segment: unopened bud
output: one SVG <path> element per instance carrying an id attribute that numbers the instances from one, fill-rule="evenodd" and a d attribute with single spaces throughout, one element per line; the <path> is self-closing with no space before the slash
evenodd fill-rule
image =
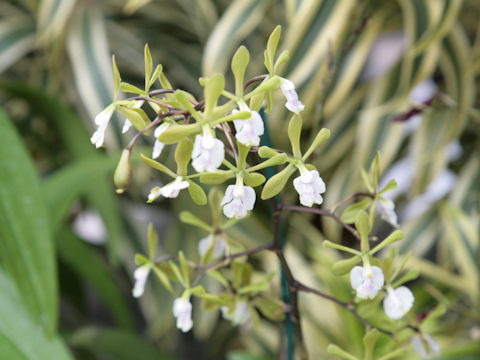
<path id="1" fill-rule="evenodd" d="M 114 183 L 117 189 L 116 190 L 117 193 L 121 194 L 127 189 L 130 184 L 132 172 L 130 161 L 130 157 L 131 153 L 129 149 L 124 149 L 122 153 L 121 157 L 114 174 Z"/>

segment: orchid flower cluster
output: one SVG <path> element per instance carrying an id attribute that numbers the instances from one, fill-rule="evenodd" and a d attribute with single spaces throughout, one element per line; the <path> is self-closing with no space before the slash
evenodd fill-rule
<path id="1" fill-rule="evenodd" d="M 187 211 L 180 213 L 180 221 L 196 227 L 207 233 L 198 243 L 199 264 L 186 259 L 181 250 L 177 256 L 169 255 L 156 257 L 158 238 L 151 224 L 148 231 L 149 252 L 147 257 L 138 253 L 135 260 L 138 266 L 134 273 L 133 297 L 143 296 L 148 276 L 153 272 L 167 290 L 175 296 L 172 311 L 178 329 L 185 333 L 193 328 L 192 297 L 201 299 L 206 310 L 216 310 L 235 325 L 247 326 L 260 322 L 259 312 L 270 320 L 282 320 L 289 314 L 290 306 L 273 296 L 269 290 L 273 273 L 261 277 L 247 261 L 248 255 L 272 249 L 281 258 L 281 249 L 277 240 L 254 249 L 248 249 L 227 235 L 227 230 L 251 212 L 257 200 L 257 188 L 262 187 L 260 194 L 262 200 L 272 199 L 288 187 L 289 180 L 297 170 L 300 174 L 291 182 L 301 205 L 289 207 L 301 211 L 322 204 L 326 186 L 317 169 L 307 161 L 321 143 L 329 138 L 329 129 L 322 129 L 313 136 L 309 146 L 301 146 L 303 120 L 301 114 L 305 107 L 299 99 L 293 82 L 278 75 L 279 67 L 289 59 L 287 50 L 276 56 L 281 29 L 277 27 L 270 36 L 265 52 L 265 64 L 268 74 L 244 80 L 251 54 L 242 45 L 233 56 L 231 68 L 235 82 L 233 92 L 226 90 L 224 74 L 214 74 L 199 81 L 203 89 L 203 100 L 198 100 L 190 93 L 174 88 L 165 75 L 160 64 L 154 69 L 149 47 L 145 45 L 145 85 L 143 89 L 121 81 L 119 72 L 113 57 L 115 95 L 112 103 L 96 117 L 95 122 L 98 126 L 90 141 L 98 147 L 103 146 L 107 127 L 115 111 L 126 117 L 123 134 L 135 128 L 138 132 L 124 150 L 114 174 L 114 182 L 120 194 L 129 187 L 132 175 L 130 160 L 133 148 L 141 136 L 154 136 L 151 156 L 141 155 L 142 161 L 172 179 L 166 185 L 152 187 L 146 201 L 152 203 L 161 197 L 176 198 L 185 189 L 197 205 L 209 204 L 211 211 L 211 224 Z M 358 303 L 384 296 L 383 306 L 386 316 L 393 320 L 400 320 L 410 312 L 414 303 L 414 294 L 403 284 L 419 274 L 410 272 L 400 277 L 405 261 L 393 271 L 393 259 L 381 261 L 373 256 L 386 246 L 400 240 L 404 235 L 398 229 L 371 250 L 370 237 L 376 213 L 393 226 L 399 227 L 393 202 L 381 196 L 387 191 L 395 187 L 394 181 L 378 192 L 379 160 L 378 155 L 368 173 L 362 173 L 368 192 L 363 200 L 348 207 L 344 212 L 341 220 L 333 214 L 337 209 L 323 214 L 335 217 L 346 226 L 354 223 L 360 244 L 360 250 L 327 241 L 323 245 L 354 255 L 349 259 L 342 260 L 335 264 L 333 270 L 340 275 L 350 273 L 350 282 Z M 277 149 L 261 144 L 267 130 L 262 111 L 269 113 L 274 105 L 274 93 L 279 90 L 284 95 L 286 109 L 291 113 L 287 131 L 292 152 Z M 176 171 L 157 160 L 165 149 L 175 145 Z M 212 292 L 201 282 L 204 277 L 211 277 L 225 289 L 221 292 Z M 262 172 L 269 167 L 283 167 L 268 180 Z M 120 90 L 135 95 L 125 100 L 117 99 Z M 208 196 L 200 184 L 214 185 Z M 434 344 L 424 335 L 421 343 Z M 154 111 L 155 117 L 152 121 L 146 113 Z M 183 290 L 180 296 L 174 283 L 178 284 Z M 161 89 L 150 90 L 159 81 Z M 277 212 L 288 208 L 277 205 Z"/>

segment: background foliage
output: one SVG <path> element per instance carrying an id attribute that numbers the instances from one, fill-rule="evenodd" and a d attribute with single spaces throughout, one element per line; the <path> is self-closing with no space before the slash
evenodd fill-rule
<path id="1" fill-rule="evenodd" d="M 252 52 L 251 74 L 264 73 L 263 51 L 267 37 L 278 23 L 284 26 L 281 47 L 293 53 L 282 74 L 294 81 L 306 106 L 304 126 L 314 135 L 321 126 L 331 129 L 332 138 L 321 147 L 314 162 L 328 186 L 324 206 L 329 207 L 352 192 L 361 190 L 359 168 L 368 166 L 378 150 L 382 155 L 382 169 L 391 171 L 403 161 L 402 173 L 412 174 L 403 193 L 396 199 L 406 237 L 399 245 L 398 252 L 412 252 L 407 267 L 420 270 L 421 278 L 413 284 L 417 308 L 427 312 L 439 303 L 448 310 L 428 326 L 444 350 L 439 359 L 478 359 L 480 322 L 479 229 L 479 117 L 476 89 L 480 67 L 480 4 L 474 0 L 400 0 L 396 1 L 326 0 L 132 0 L 89 1 L 73 0 L 4 0 L 0 2 L 0 92 L 3 110 L 0 114 L 0 353 L 2 358 L 55 359 L 146 359 L 205 358 L 268 359 L 278 356 L 281 324 L 265 321 L 248 332 L 233 328 L 216 315 L 195 310 L 195 331 L 183 337 L 174 329 L 170 296 L 153 281 L 138 304 L 130 295 L 134 252 L 146 252 L 146 223 L 151 219 L 160 233 L 163 252 L 175 252 L 179 247 L 194 256 L 200 236 L 187 225 L 179 223 L 175 214 L 187 207 L 201 216 L 203 211 L 181 195 L 179 202 L 145 206 L 145 194 L 154 180 L 145 165 L 137 164 L 133 187 L 121 198 L 114 193 L 110 178 L 125 141 L 119 136 L 123 119 L 116 120 L 107 140 L 107 152 L 96 151 L 89 141 L 95 115 L 111 102 L 113 85 L 110 57 L 114 52 L 123 78 L 132 83 L 143 83 L 143 45 L 148 42 L 155 60 L 162 65 L 174 85 L 197 95 L 201 88 L 197 82 L 199 76 L 225 71 L 236 47 L 244 43 Z M 287 256 L 300 279 L 318 288 L 350 296 L 348 280 L 334 276 L 330 269 L 339 254 L 319 246 L 323 239 L 347 243 L 351 240 L 332 220 L 294 215 L 288 219 Z M 306 344 L 312 358 L 328 358 L 326 346 L 332 342 L 358 355 L 362 354 L 364 327 L 345 310 L 306 294 L 300 300 Z M 271 238 L 267 209 L 258 208 L 249 219 L 230 229 L 229 236 L 249 247 Z M 87 210 L 100 214 L 106 229 L 105 243 L 94 245 L 82 241 L 73 226 Z M 277 109 L 267 117 L 275 146 L 282 148 L 286 143 L 287 111 Z M 432 103 L 420 108 L 412 102 L 412 88 L 431 78 L 439 90 Z M 389 33 L 387 54 L 399 53 L 386 67 L 378 63 L 378 37 Z M 257 270 L 279 270 L 269 254 L 256 257 Z M 407 115 L 416 108 L 422 119 L 413 131 L 406 130 L 413 119 Z M 165 151 L 161 161 L 170 162 L 174 156 Z"/>

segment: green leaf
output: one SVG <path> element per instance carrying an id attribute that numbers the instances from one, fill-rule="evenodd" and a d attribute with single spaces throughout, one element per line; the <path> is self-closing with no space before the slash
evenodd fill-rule
<path id="1" fill-rule="evenodd" d="M 380 334 L 378 330 L 376 329 L 372 329 L 367 332 L 363 338 L 364 346 L 365 344 L 364 356 L 364 360 L 372 360 L 373 358 L 373 354 L 374 348 Z"/>
<path id="2" fill-rule="evenodd" d="M 183 251 L 179 251 L 179 260 L 182 273 L 182 276 L 185 281 L 186 285 L 189 285 L 190 283 L 190 269 L 187 263 L 187 261 L 183 253 Z"/>
<path id="3" fill-rule="evenodd" d="M 61 139 L 65 148 L 74 159 L 86 160 L 95 162 L 100 156 L 99 152 L 94 148 L 89 140 L 89 136 L 82 124 L 81 119 L 66 106 L 59 102 L 57 98 L 51 96 L 42 88 L 35 88 L 28 84 L 16 81 L 12 82 L 1 82 L 0 87 L 2 91 L 25 100 L 31 107 L 35 114 L 43 116 L 50 126 L 58 132 L 59 139 Z M 94 185 L 89 185 L 86 194 L 87 202 L 94 208 L 98 210 L 108 230 L 107 248 L 111 261 L 116 261 L 122 258 L 122 242 L 125 238 L 124 223 L 118 209 L 110 177 L 102 179 L 98 178 Z"/>
<path id="4" fill-rule="evenodd" d="M 121 328 L 133 330 L 133 318 L 128 305 L 124 294 L 120 289 L 120 285 L 111 270 L 106 264 L 104 260 L 94 251 L 92 247 L 76 237 L 71 230 L 64 226 L 56 237 L 56 243 L 61 260 L 71 268 L 78 276 L 92 287 L 106 306 L 108 310 Z"/>
<path id="5" fill-rule="evenodd" d="M 151 360 L 172 360 L 174 357 L 169 356 L 162 352 L 156 347 L 136 336 L 130 333 L 112 329 L 104 329 L 92 327 L 87 327 L 76 331 L 70 338 L 70 342 L 73 347 L 87 350 L 92 352 L 100 359 L 105 359 L 128 360 L 134 359 Z"/>
<path id="6" fill-rule="evenodd" d="M 220 184 L 234 177 L 235 175 L 233 171 L 231 170 L 218 170 L 214 173 L 209 173 L 203 174 L 200 176 L 200 180 L 202 183 L 209 184 Z"/>
<path id="7" fill-rule="evenodd" d="M 377 359 L 380 360 L 388 360 L 400 357 L 404 358 L 404 357 L 409 351 L 409 349 L 403 348 L 398 348 L 400 349 L 396 349 L 381 357 Z"/>
<path id="8" fill-rule="evenodd" d="M 167 128 L 158 138 L 158 140 L 166 144 L 176 143 L 182 140 L 188 136 L 192 135 L 199 132 L 202 126 L 198 123 L 194 124 L 182 125 L 173 125 Z"/>
<path id="9" fill-rule="evenodd" d="M 117 110 L 129 119 L 132 124 L 136 129 L 140 131 L 142 130 L 150 124 L 150 121 L 144 110 L 137 108 L 130 108 L 121 106 L 117 106 Z"/>
<path id="10" fill-rule="evenodd" d="M 48 337 L 38 322 L 31 317 L 29 311 L 25 308 L 25 304 L 15 285 L 3 270 L 4 269 L 0 269 L 0 317 L 3 321 L 0 321 L 0 354 L 3 359 L 17 359 L 40 360 L 48 359 L 55 360 L 68 360 L 73 359 L 67 348 L 57 335 L 52 334 Z"/>
<path id="11" fill-rule="evenodd" d="M 410 269 L 402 276 L 391 285 L 396 288 L 397 287 L 409 281 L 415 280 L 420 275 L 420 271 L 417 269 Z"/>
<path id="12" fill-rule="evenodd" d="M 304 155 L 303 154 L 302 160 L 305 161 L 313 152 L 320 144 L 327 140 L 330 136 L 330 130 L 325 128 L 322 128 L 318 133 L 314 139 L 311 145 Z"/>
<path id="13" fill-rule="evenodd" d="M 225 80 L 223 74 L 216 73 L 207 79 L 205 86 L 204 92 L 205 102 L 205 116 L 208 120 L 212 114 L 214 109 L 221 94 L 224 89 L 225 85 Z"/>
<path id="14" fill-rule="evenodd" d="M 148 246 L 149 244 L 148 251 L 149 259 L 152 260 L 154 259 L 158 243 L 158 236 L 155 230 L 153 223 L 149 223 L 148 228 Z"/>
<path id="15" fill-rule="evenodd" d="M 274 299 L 269 299 L 261 297 L 257 297 L 254 301 L 254 305 L 258 308 L 263 315 L 268 318 L 276 321 L 285 319 L 285 313 L 284 306 L 278 300 Z"/>
<path id="16" fill-rule="evenodd" d="M 384 194 L 384 193 L 397 188 L 397 183 L 394 179 L 390 180 L 388 184 L 377 194 L 381 195 Z"/>
<path id="17" fill-rule="evenodd" d="M 149 47 L 147 42 L 144 48 L 145 76 L 145 91 L 148 91 L 149 87 L 148 85 L 149 85 L 153 68 L 153 62 L 151 54 Z"/>
<path id="18" fill-rule="evenodd" d="M 81 195 L 88 192 L 90 185 L 103 180 L 105 175 L 112 173 L 117 161 L 117 157 L 98 156 L 92 159 L 80 160 L 61 168 L 46 178 L 44 182 L 44 191 L 48 204 L 50 216 L 50 223 L 53 233 L 56 233 L 62 221 L 67 215 L 73 202 Z"/>
<path id="19" fill-rule="evenodd" d="M 213 230 L 211 226 L 206 223 L 202 220 L 195 216 L 195 215 L 188 211 L 182 211 L 179 216 L 181 221 L 188 224 L 201 228 L 210 233 Z"/>
<path id="20" fill-rule="evenodd" d="M 269 179 L 263 188 L 261 196 L 262 200 L 268 199 L 276 195 L 281 191 L 282 191 L 290 177 L 297 169 L 290 163 L 286 168 Z"/>
<path id="21" fill-rule="evenodd" d="M 288 130 L 288 138 L 289 136 L 294 158 L 301 158 L 300 140 L 302 127 L 302 119 L 300 115 L 294 114 L 291 118 L 289 123 Z"/>
<path id="22" fill-rule="evenodd" d="M 19 59 L 21 58 L 35 47 L 36 33 L 35 23 L 31 21 L 29 17 L 22 15 L 2 18 L 0 22 L 0 74 L 7 69 Z"/>
<path id="23" fill-rule="evenodd" d="M 112 76 L 111 57 L 105 27 L 105 21 L 102 8 L 96 4 L 93 5 L 81 2 L 77 2 L 73 15 L 68 27 L 67 38 L 65 42 L 67 49 L 75 80 L 74 84 L 79 92 L 80 97 L 92 120 L 103 109 L 110 104 L 113 98 L 114 81 Z"/>
<path id="24" fill-rule="evenodd" d="M 360 252 L 354 249 L 338 244 L 332 242 L 328 240 L 326 240 L 323 242 L 323 246 L 327 248 L 331 248 L 346 252 L 356 255 L 360 255 Z"/>
<path id="25" fill-rule="evenodd" d="M 155 69 L 155 70 L 149 82 L 148 82 L 146 91 L 148 91 L 155 82 L 160 76 L 161 75 L 163 70 L 163 67 L 160 63 Z"/>
<path id="26" fill-rule="evenodd" d="M 248 50 L 245 46 L 241 46 L 234 55 L 232 59 L 231 66 L 232 72 L 235 78 L 235 94 L 238 96 L 243 96 L 243 90 L 245 73 L 250 59 L 250 55 Z"/>
<path id="27" fill-rule="evenodd" d="M 327 352 L 332 355 L 333 355 L 343 358 L 341 359 L 354 360 L 358 360 L 358 358 L 354 356 L 342 349 L 336 345 L 332 344 L 329 344 L 327 348 Z"/>
<path id="28" fill-rule="evenodd" d="M 178 143 L 175 153 L 175 158 L 177 166 L 177 174 L 184 177 L 187 173 L 187 169 L 191 158 L 193 148 L 193 144 L 191 140 L 187 138 L 188 139 L 184 139 Z"/>
<path id="29" fill-rule="evenodd" d="M 355 203 L 346 208 L 343 213 L 341 218 L 345 223 L 350 224 L 354 223 L 360 211 L 363 210 L 367 209 L 370 205 L 373 199 L 369 198 L 364 198 L 364 199 L 357 203 Z"/>
<path id="30" fill-rule="evenodd" d="M 260 157 L 265 158 L 270 158 L 278 154 L 278 152 L 271 148 L 267 146 L 262 146 L 258 149 L 258 153 Z"/>
<path id="31" fill-rule="evenodd" d="M 145 91 L 133 85 L 126 82 L 122 82 L 121 84 L 120 82 L 120 89 L 124 92 L 136 94 L 141 95 L 145 95 Z"/>
<path id="32" fill-rule="evenodd" d="M 368 214 L 364 211 L 360 210 L 356 218 L 355 223 L 356 229 L 358 230 L 361 240 L 361 250 L 365 253 L 369 251 L 369 248 L 368 237 L 371 230 L 370 226 L 370 222 Z"/>
<path id="33" fill-rule="evenodd" d="M 246 185 L 253 187 L 255 187 L 259 186 L 264 183 L 266 179 L 265 178 L 262 174 L 258 173 L 246 173 L 244 179 Z"/>
<path id="34" fill-rule="evenodd" d="M 2 256 L 2 265 L 16 284 L 27 308 L 36 322 L 40 323 L 50 335 L 54 333 L 57 325 L 57 296 L 58 292 L 57 283 L 55 252 L 51 230 L 49 226 L 48 211 L 41 186 L 33 164 L 17 133 L 4 113 L 0 108 L 0 170 L 0 248 Z"/>
<path id="35" fill-rule="evenodd" d="M 189 184 L 188 190 L 191 197 L 194 202 L 198 205 L 203 205 L 207 204 L 207 198 L 205 193 L 201 186 L 192 181 L 187 179 L 190 185 Z"/>
<path id="36" fill-rule="evenodd" d="M 335 275 L 340 276 L 349 273 L 353 267 L 357 265 L 361 260 L 360 256 L 357 255 L 353 257 L 348 259 L 341 260 L 333 264 L 332 270 Z"/>
<path id="37" fill-rule="evenodd" d="M 154 160 L 149 158 L 142 154 L 141 155 L 141 159 L 147 164 L 153 168 L 154 168 L 174 178 L 176 178 L 176 174 L 164 165 Z"/>
<path id="38" fill-rule="evenodd" d="M 265 13 L 272 2 L 269 0 L 235 0 L 230 3 L 211 32 L 203 53 L 204 54 L 202 68 L 202 73 L 208 76 L 216 72 L 224 73 L 228 66 L 229 60 L 236 49 L 249 33 L 253 32 L 257 29 L 257 25 L 261 23 L 265 20 Z"/>
<path id="39" fill-rule="evenodd" d="M 281 33 L 281 27 L 282 26 L 278 25 L 277 26 L 273 31 L 270 36 L 267 42 L 267 46 L 265 52 L 265 65 L 267 69 L 270 73 L 273 73 L 274 69 L 274 61 L 278 44 L 280 39 Z"/>
<path id="40" fill-rule="evenodd" d="M 373 255 L 380 250 L 386 246 L 387 246 L 402 239 L 403 239 L 404 235 L 403 231 L 399 230 L 396 230 L 386 238 L 379 244 L 373 249 L 370 252 L 371 255 Z"/>
<path id="41" fill-rule="evenodd" d="M 153 269 L 155 273 L 166 290 L 173 294 L 174 294 L 174 291 L 172 287 L 169 279 L 167 275 L 161 270 L 159 266 L 155 265 L 153 265 Z"/>
<path id="42" fill-rule="evenodd" d="M 119 90 L 120 90 L 120 85 L 121 79 L 120 75 L 116 62 L 115 56 L 113 54 L 112 57 L 112 64 L 114 83 L 114 90 L 113 101 L 115 102 L 117 98 Z"/>
<path id="43" fill-rule="evenodd" d="M 234 351 L 230 351 L 227 355 L 227 360 L 273 360 L 274 358 L 261 355 L 252 354 L 252 353 L 246 351 L 242 351 L 236 350 Z"/>

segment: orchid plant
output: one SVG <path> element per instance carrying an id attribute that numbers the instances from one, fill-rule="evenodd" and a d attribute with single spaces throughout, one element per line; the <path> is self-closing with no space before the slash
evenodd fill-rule
<path id="1" fill-rule="evenodd" d="M 268 73 L 244 80 L 250 56 L 246 47 L 241 46 L 232 58 L 231 68 L 235 82 L 233 92 L 227 90 L 224 75 L 219 73 L 199 79 L 204 98 L 200 101 L 188 92 L 172 87 L 160 64 L 154 69 L 149 47 L 145 45 L 145 83 L 144 90 L 122 81 L 113 56 L 113 72 L 115 88 L 113 102 L 95 118 L 98 128 L 90 139 L 96 147 L 103 146 L 107 127 L 115 111 L 125 116 L 124 133 L 133 127 L 138 131 L 123 152 L 114 175 L 114 182 L 120 194 L 126 191 L 132 178 L 131 153 L 141 136 L 153 137 L 152 156 L 141 154 L 142 161 L 172 179 L 165 186 L 152 188 L 146 202 L 151 203 L 160 197 L 175 198 L 185 189 L 197 205 L 210 205 L 212 216 L 211 225 L 185 210 L 180 215 L 180 220 L 209 233 L 204 238 L 199 238 L 197 259 L 187 259 L 182 251 L 175 255 L 156 256 L 158 238 L 151 224 L 148 231 L 149 255 L 137 254 L 135 260 L 138 266 L 134 273 L 133 297 L 142 297 L 148 277 L 152 273 L 175 298 L 172 308 L 177 328 L 184 333 L 190 331 L 194 325 L 192 318 L 192 298 L 199 299 L 207 310 L 220 312 L 224 318 L 239 326 L 254 325 L 260 321 L 259 313 L 270 320 L 291 322 L 295 325 L 298 349 L 302 349 L 301 318 L 297 296 L 299 292 L 311 293 L 333 302 L 351 312 L 366 327 L 364 359 L 370 359 L 379 333 L 403 340 L 392 343 L 391 352 L 380 359 L 400 357 L 405 353 L 408 338 L 422 357 L 439 351 L 438 345 L 414 316 L 414 293 L 403 284 L 418 277 L 417 271 L 403 271 L 408 255 L 400 259 L 393 246 L 390 252 L 380 251 L 403 238 L 402 230 L 395 230 L 381 241 L 372 235 L 377 214 L 394 228 L 399 226 L 393 202 L 381 196 L 396 187 L 395 180 L 379 190 L 380 156 L 376 156 L 368 172 L 362 169 L 360 173 L 367 191 L 352 194 L 330 209 L 320 209 L 327 187 L 316 168 L 307 160 L 330 135 L 329 129 L 322 129 L 312 136 L 313 140 L 307 147 L 302 142 L 302 112 L 305 106 L 300 101 L 293 82 L 280 76 L 280 68 L 289 58 L 288 50 L 276 55 L 281 30 L 278 26 L 270 36 L 265 52 L 265 65 Z M 325 240 L 323 245 L 352 256 L 336 262 L 331 271 L 340 276 L 349 276 L 352 292 L 350 301 L 343 301 L 334 294 L 328 294 L 300 282 L 295 277 L 285 257 L 280 239 L 282 214 L 289 212 L 307 212 L 332 218 L 356 239 L 358 244 L 351 247 Z M 272 227 L 274 236 L 272 241 L 254 248 L 246 249 L 226 235 L 226 230 L 253 212 L 257 198 L 270 203 L 273 213 Z M 291 113 L 288 130 L 291 149 L 278 149 L 262 144 L 268 127 L 262 111 L 268 113 L 275 106 L 274 93 L 280 89 L 286 100 L 285 106 Z M 280 298 L 269 291 L 274 273 L 265 274 L 262 280 L 252 277 L 253 265 L 248 262 L 248 256 L 267 251 L 275 253 L 287 282 L 288 297 Z M 175 146 L 176 171 L 156 160 L 167 146 Z M 292 182 L 301 206 L 282 201 L 286 198 L 278 194 L 290 191 L 289 180 L 298 169 L 299 174 Z M 332 344 L 328 348 L 329 353 L 347 359 L 359 358 Z M 381 321 L 372 321 L 363 314 L 362 307 L 370 307 Z M 212 291 L 204 281 L 206 277 L 214 279 L 223 290 Z M 213 185 L 208 197 L 199 183 Z M 119 100 L 120 91 L 135 95 Z M 267 176 L 266 168 L 278 171 L 272 176 Z M 221 221 L 221 213 L 230 220 Z M 158 81 L 160 88 L 151 90 Z M 156 113 L 152 120 L 147 114 Z M 380 304 L 383 299 L 383 312 Z"/>

